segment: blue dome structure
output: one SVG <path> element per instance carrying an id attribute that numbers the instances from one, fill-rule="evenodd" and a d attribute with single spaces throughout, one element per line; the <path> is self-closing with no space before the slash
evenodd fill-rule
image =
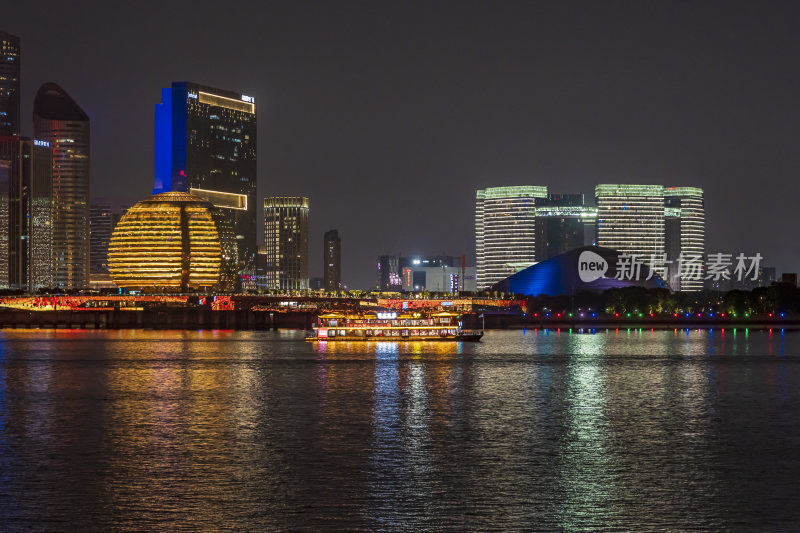
<path id="1" fill-rule="evenodd" d="M 556 256 L 520 271 L 492 286 L 491 290 L 532 296 L 545 295 L 551 296 L 575 294 L 585 291 L 601 292 L 608 289 L 639 286 L 650 289 L 657 288 L 670 288 L 662 278 L 639 260 L 637 277 L 636 267 L 626 269 L 625 264 L 630 265 L 630 258 L 626 259 L 621 252 L 608 248 L 593 246 L 586 246 Z M 618 268 L 623 271 L 618 277 Z"/>

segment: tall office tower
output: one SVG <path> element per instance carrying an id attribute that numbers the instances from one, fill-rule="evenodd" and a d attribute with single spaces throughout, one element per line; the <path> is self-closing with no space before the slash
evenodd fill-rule
<path id="1" fill-rule="evenodd" d="M 265 268 L 266 284 L 268 289 L 287 290 L 308 290 L 308 240 L 309 218 L 309 200 L 305 197 L 268 197 L 264 200 L 266 264 Z"/>
<path id="2" fill-rule="evenodd" d="M 574 249 L 594 244 L 596 236 L 596 228 L 597 208 L 585 205 L 583 194 L 549 194 L 546 199 L 537 200 L 536 217 L 536 250 L 535 257 L 537 262 L 545 260 Z"/>
<path id="3" fill-rule="evenodd" d="M 0 30 L 0 136 L 20 135 L 20 76 L 21 68 L 20 39 L 15 36 Z"/>
<path id="4" fill-rule="evenodd" d="M 112 218 L 112 209 L 110 204 L 105 204 L 97 203 L 90 206 L 90 274 L 108 274 L 108 248 L 113 229 Z"/>
<path id="5" fill-rule="evenodd" d="M 38 91 L 35 98 L 33 116 L 35 137 L 50 143 L 53 154 L 53 265 L 56 285 L 63 288 L 76 289 L 88 287 L 90 247 L 89 237 L 90 155 L 90 126 L 89 117 L 63 89 L 54 83 L 45 83 Z"/>
<path id="6" fill-rule="evenodd" d="M 256 169 L 256 107 L 254 98 L 240 93 L 218 89 L 187 82 L 174 82 L 171 88 L 162 89 L 162 103 L 155 105 L 155 177 L 154 194 L 169 191 L 187 192 L 206 199 L 228 214 L 237 239 L 239 254 L 239 268 L 241 279 L 255 279 L 257 174 Z"/>
<path id="7" fill-rule="evenodd" d="M 52 151 L 47 141 L 33 140 L 17 136 L 0 137 L 0 286 L 32 292 L 39 288 L 53 286 L 51 233 L 52 229 L 52 178 L 53 164 Z"/>
<path id="8" fill-rule="evenodd" d="M 704 282 L 705 228 L 704 194 L 702 189 L 694 187 L 670 187 L 664 189 L 666 234 L 665 235 L 665 249 L 667 262 L 666 269 L 666 279 L 673 290 L 680 291 L 699 291 L 703 289 Z M 681 279 L 681 263 L 686 264 L 688 258 L 692 258 L 699 263 L 694 276 L 685 276 Z M 684 273 L 688 273 L 688 268 L 684 265 Z"/>
<path id="9" fill-rule="evenodd" d="M 659 185 L 636 185 L 602 184 L 595 187 L 595 195 L 597 202 L 597 244 L 627 254 L 636 256 L 637 260 L 649 266 L 658 274 L 664 276 L 665 234 L 664 203 L 664 188 Z"/>
<path id="10" fill-rule="evenodd" d="M 324 234 L 324 246 L 323 255 L 324 259 L 323 282 L 323 288 L 327 291 L 337 291 L 341 289 L 341 240 L 338 234 L 338 230 L 330 230 Z"/>
<path id="11" fill-rule="evenodd" d="M 547 188 L 543 186 L 516 186 L 514 187 L 497 187 L 478 190 L 476 194 L 476 217 L 475 222 L 476 240 L 477 290 L 484 289 L 535 262 L 536 238 L 536 211 L 537 199 L 547 198 Z"/>
<path id="12" fill-rule="evenodd" d="M 400 276 L 399 257 L 392 255 L 383 255 L 378 257 L 378 265 L 377 288 L 381 291 L 386 291 L 393 292 L 402 290 L 402 281 Z"/>

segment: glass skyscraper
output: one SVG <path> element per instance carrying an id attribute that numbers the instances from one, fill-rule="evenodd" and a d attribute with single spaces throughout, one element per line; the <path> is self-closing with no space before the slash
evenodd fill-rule
<path id="1" fill-rule="evenodd" d="M 256 166 L 256 106 L 254 98 L 237 92 L 222 90 L 187 82 L 174 82 L 170 88 L 162 89 L 162 102 L 155 106 L 155 175 L 154 194 L 170 191 L 188 192 L 207 200 L 223 210 L 229 218 L 237 239 L 240 280 L 253 280 L 252 287 L 246 282 L 242 288 L 255 290 L 256 220 L 257 179 Z"/>
<path id="2" fill-rule="evenodd" d="M 0 286 L 33 292 L 37 289 L 54 286 L 52 261 L 52 188 L 53 154 L 48 142 L 16 136 L 0 137 Z"/>
<path id="3" fill-rule="evenodd" d="M 324 234 L 324 243 L 323 256 L 324 260 L 323 271 L 323 286 L 326 291 L 337 291 L 341 289 L 341 240 L 338 234 L 338 230 L 330 230 Z"/>
<path id="4" fill-rule="evenodd" d="M 53 197 L 53 267 L 56 284 L 62 288 L 75 289 L 86 288 L 89 284 L 89 264 L 90 252 L 89 229 L 90 161 L 90 126 L 89 117 L 63 89 L 54 83 L 46 83 L 37 92 L 34 102 L 34 136 L 50 144 L 53 156 L 52 185 Z"/>
<path id="5" fill-rule="evenodd" d="M 491 187 L 476 192 L 476 273 L 478 290 L 485 289 L 513 274 L 536 263 L 573 249 L 594 243 L 597 208 L 585 205 L 583 194 L 549 194 L 544 186 Z"/>
<path id="6" fill-rule="evenodd" d="M 536 211 L 537 199 L 547 198 L 547 188 L 543 186 L 514 186 L 482 189 L 476 192 L 476 216 L 475 220 L 476 246 L 477 288 L 480 290 L 488 287 L 521 269 L 531 265 L 536 262 Z"/>
<path id="7" fill-rule="evenodd" d="M 705 223 L 704 194 L 702 189 L 694 187 L 669 187 L 664 189 L 665 203 L 665 223 L 666 227 L 665 242 L 667 280 L 673 290 L 682 291 L 699 291 L 703 289 L 704 282 L 702 278 L 705 272 L 704 268 L 705 248 Z M 692 279 L 692 276 L 683 276 L 687 279 L 681 279 L 681 259 L 692 256 L 699 264 L 700 279 Z"/>
<path id="8" fill-rule="evenodd" d="M 693 187 L 665 187 L 658 185 L 605 185 L 597 185 L 595 193 L 598 205 L 597 232 L 598 245 L 608 247 L 627 254 L 636 255 L 638 260 L 648 265 L 666 280 L 672 289 L 678 291 L 698 291 L 703 289 L 702 273 L 705 249 L 705 218 L 703 189 Z M 685 266 L 687 258 L 693 258 L 699 267 L 700 279 L 681 279 L 682 261 Z"/>
<path id="9" fill-rule="evenodd" d="M 305 197 L 267 197 L 264 201 L 265 231 L 265 280 L 267 289 L 280 290 L 308 290 L 308 239 L 309 217 L 309 200 Z"/>
<path id="10" fill-rule="evenodd" d="M 0 136 L 20 135 L 20 76 L 21 70 L 20 39 L 15 36 L 0 30 Z"/>
<path id="11" fill-rule="evenodd" d="M 611 248 L 625 254 L 635 255 L 638 260 L 646 264 L 658 274 L 664 276 L 665 230 L 664 203 L 664 187 L 659 185 L 599 184 L 595 189 L 598 210 L 597 217 L 597 242 L 599 246 Z"/>
<path id="12" fill-rule="evenodd" d="M 108 248 L 112 233 L 113 228 L 112 219 L 112 209 L 110 204 L 100 203 L 91 204 L 90 213 L 90 274 L 94 275 L 101 274 L 99 275 L 108 274 Z"/>
<path id="13" fill-rule="evenodd" d="M 584 194 L 549 194 L 546 199 L 537 200 L 536 217 L 536 251 L 535 256 L 536 262 L 543 261 L 574 249 L 594 244 L 596 236 L 596 228 L 597 208 L 585 205 Z"/>
<path id="14" fill-rule="evenodd" d="M 377 288 L 381 291 L 385 291 L 392 292 L 401 290 L 402 286 L 402 281 L 400 274 L 399 257 L 395 255 L 383 255 L 378 257 L 377 266 L 378 273 L 377 278 Z"/>

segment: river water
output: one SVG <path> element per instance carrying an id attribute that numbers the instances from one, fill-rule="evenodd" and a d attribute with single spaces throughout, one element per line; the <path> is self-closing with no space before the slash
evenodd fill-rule
<path id="1" fill-rule="evenodd" d="M 327 530 L 331 529 L 406 530 L 788 530 L 800 528 L 800 332 L 777 330 L 628 330 L 539 330 L 488 332 L 481 343 L 305 343 L 302 332 L 168 331 L 0 331 L 0 530 Z"/>

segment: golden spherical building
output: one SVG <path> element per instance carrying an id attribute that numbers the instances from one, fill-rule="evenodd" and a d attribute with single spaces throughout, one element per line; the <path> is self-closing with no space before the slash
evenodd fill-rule
<path id="1" fill-rule="evenodd" d="M 190 289 L 229 291 L 233 289 L 236 273 L 236 240 L 226 216 L 208 201 L 190 194 L 179 192 L 168 192 L 158 194 L 131 207 L 114 228 L 108 250 L 108 264 L 112 280 L 121 288 L 163 291 L 186 291 Z"/>

